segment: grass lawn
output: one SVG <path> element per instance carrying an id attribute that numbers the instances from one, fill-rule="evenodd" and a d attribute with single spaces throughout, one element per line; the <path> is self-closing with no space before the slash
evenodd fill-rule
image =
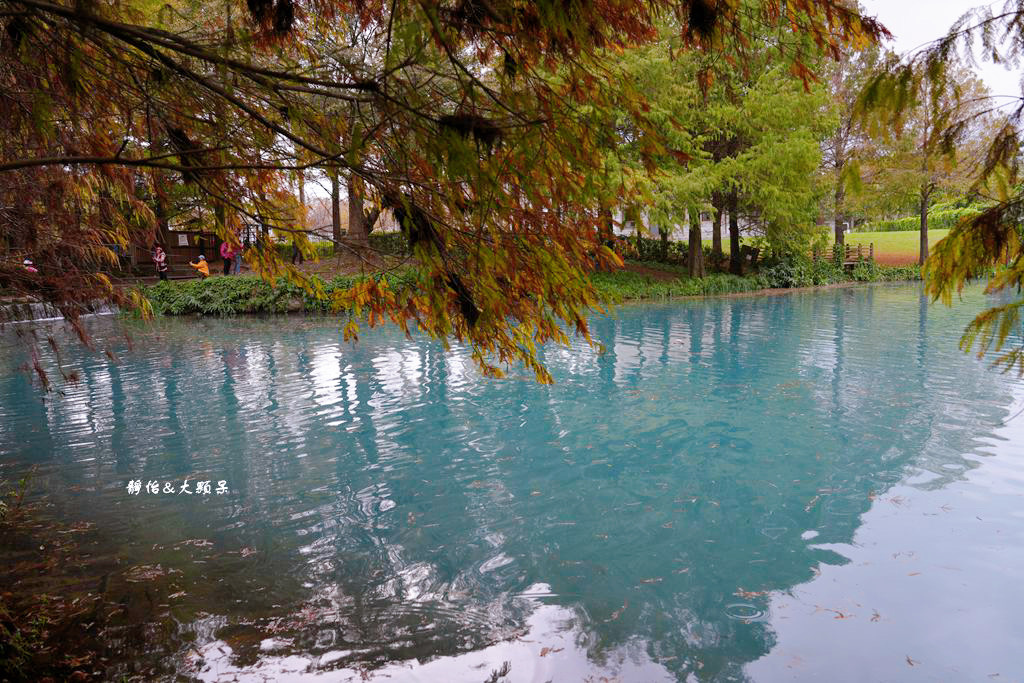
<path id="1" fill-rule="evenodd" d="M 846 244 L 853 245 L 862 244 L 866 246 L 873 243 L 875 247 L 876 262 L 882 265 L 889 265 L 898 266 L 916 264 L 918 259 L 919 251 L 919 231 L 894 231 L 884 232 L 847 233 L 846 238 Z M 948 234 L 948 229 L 929 230 L 929 245 L 932 246 Z M 725 253 L 728 253 L 728 240 L 724 240 L 723 246 Z M 704 240 L 705 246 L 711 247 L 711 240 Z M 748 237 L 743 241 L 749 241 Z"/>
<path id="2" fill-rule="evenodd" d="M 919 255 L 919 231 L 897 231 L 895 232 L 881 232 L 851 233 L 846 235 L 846 244 L 851 245 L 862 244 L 866 245 L 874 243 L 876 260 L 880 264 L 891 265 L 903 265 L 916 263 Z M 929 230 L 929 245 L 932 246 L 948 234 L 948 229 Z"/>

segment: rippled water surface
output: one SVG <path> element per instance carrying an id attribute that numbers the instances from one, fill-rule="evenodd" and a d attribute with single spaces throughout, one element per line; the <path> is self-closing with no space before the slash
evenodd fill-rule
<path id="1" fill-rule="evenodd" d="M 100 589 L 125 610 L 106 636 L 124 648 L 113 672 L 205 680 L 620 681 L 947 681 L 1024 680 L 1024 415 L 1024 385 L 957 351 L 959 331 L 986 300 L 974 290 L 953 310 L 927 305 L 910 286 L 878 287 L 629 307 L 592 323 L 605 354 L 585 346 L 545 350 L 558 384 L 540 387 L 528 377 L 481 379 L 465 351 L 383 330 L 367 331 L 355 347 L 342 341 L 335 322 L 309 318 L 168 320 L 133 330 L 130 346 L 113 317 L 90 322 L 100 348 L 111 345 L 117 360 L 83 350 L 57 326 L 65 371 L 77 370 L 81 381 L 45 398 L 23 366 L 30 355 L 11 326 L 0 334 L 0 477 L 9 479 L 36 465 L 35 492 L 69 523 L 90 523 L 102 540 L 95 550 L 109 565 Z M 173 483 L 175 493 L 128 493 L 135 481 Z M 201 481 L 224 482 L 228 493 L 195 494 Z M 58 378 L 58 359 L 44 347 L 42 363 Z M 177 493 L 186 479 L 193 494 Z"/>

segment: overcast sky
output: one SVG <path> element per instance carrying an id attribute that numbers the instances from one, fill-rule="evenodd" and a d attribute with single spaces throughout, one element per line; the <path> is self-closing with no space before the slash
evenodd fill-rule
<path id="1" fill-rule="evenodd" d="M 895 36 L 889 47 L 901 54 L 915 49 L 944 35 L 955 21 L 970 9 L 986 3 L 975 0 L 860 0 L 867 14 L 875 16 Z M 1001 66 L 982 61 L 979 65 L 979 73 L 994 95 L 1020 95 L 1021 89 L 1019 83 L 1022 70 L 1008 71 Z M 1000 0 L 997 5 L 1004 3 Z"/>

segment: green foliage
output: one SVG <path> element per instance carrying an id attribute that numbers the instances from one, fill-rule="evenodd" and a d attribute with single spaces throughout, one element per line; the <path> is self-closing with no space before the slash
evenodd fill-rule
<path id="1" fill-rule="evenodd" d="M 761 274 L 769 287 L 778 288 L 804 287 L 837 283 L 847 279 L 843 269 L 830 260 L 823 259 L 814 261 L 802 253 L 791 253 L 773 257 L 762 266 Z"/>
<path id="2" fill-rule="evenodd" d="M 928 211 L 928 229 L 952 229 L 963 219 L 971 219 L 980 214 L 980 210 L 972 207 Z M 915 215 L 898 219 L 873 221 L 857 227 L 857 232 L 879 232 L 920 231 L 920 215 Z"/>
<path id="3" fill-rule="evenodd" d="M 314 255 L 318 259 L 323 259 L 328 258 L 334 254 L 333 242 L 310 242 L 309 245 L 313 253 L 310 255 L 309 251 L 304 252 L 307 259 Z M 278 258 L 290 260 L 292 252 L 292 246 L 290 242 L 276 243 L 274 246 Z"/>
<path id="4" fill-rule="evenodd" d="M 691 278 L 681 274 L 677 278 L 662 280 L 631 271 L 624 270 L 611 272 L 600 272 L 592 275 L 591 279 L 601 299 L 610 302 L 618 302 L 626 300 L 653 299 L 686 296 L 700 296 L 754 291 L 766 287 L 764 279 L 759 276 L 739 276 L 721 273 L 712 274 L 702 278 Z"/>
<path id="5" fill-rule="evenodd" d="M 24 501 L 31 480 L 35 472 L 34 468 L 29 474 L 19 479 L 16 485 L 7 491 L 7 482 L 0 482 L 0 524 L 11 523 L 18 520 L 23 513 Z"/>
<path id="6" fill-rule="evenodd" d="M 307 290 L 284 278 L 279 278 L 272 284 L 258 277 L 248 276 L 233 276 L 193 280 L 165 281 L 143 288 L 142 292 L 152 305 L 154 314 L 163 315 L 225 315 L 259 313 L 281 313 L 291 311 L 326 313 L 333 312 L 338 296 L 366 280 L 365 276 L 338 276 L 326 282 L 315 275 L 310 280 L 311 290 Z M 409 271 L 381 276 L 395 289 L 406 287 L 413 281 Z"/>
<path id="7" fill-rule="evenodd" d="M 824 285 L 847 281 L 870 282 L 915 280 L 921 278 L 918 266 L 886 267 L 866 262 L 847 272 L 830 261 L 813 262 L 804 255 L 796 254 L 781 258 L 772 258 L 758 273 L 742 276 L 723 273 L 714 273 L 702 278 L 687 277 L 685 266 L 648 261 L 637 265 L 664 273 L 661 278 L 628 270 L 594 272 L 590 279 L 600 299 L 605 302 L 750 292 L 767 288 L 785 288 Z M 353 310 L 352 306 L 338 306 L 339 297 L 365 280 L 365 276 L 340 276 L 326 282 L 314 276 L 312 283 L 323 293 L 314 295 L 282 277 L 272 284 L 252 275 L 181 281 L 164 281 L 142 289 L 157 315 L 211 315 L 270 314 L 291 312 L 328 313 Z M 417 271 L 411 269 L 384 276 L 390 289 L 397 292 L 407 291 L 416 285 Z"/>
<path id="8" fill-rule="evenodd" d="M 390 232 L 388 233 L 378 233 L 369 235 L 369 244 L 371 249 L 380 253 L 395 255 L 405 255 L 410 253 L 410 248 L 408 240 L 404 233 L 400 232 Z"/>
<path id="9" fill-rule="evenodd" d="M 904 281 L 921 279 L 920 270 L 918 265 L 899 267 L 881 266 L 873 262 L 867 261 L 856 264 L 851 270 L 847 270 L 832 260 L 812 260 L 802 253 L 790 253 L 767 261 L 759 272 L 770 287 L 777 288 L 805 287 L 832 284 L 851 281 L 860 282 Z"/>
<path id="10" fill-rule="evenodd" d="M 402 232 L 374 233 L 369 236 L 369 249 L 380 254 L 395 255 L 404 255 L 409 253 L 409 247 L 408 240 Z M 311 241 L 310 245 L 317 259 L 326 259 L 335 255 L 335 250 L 333 242 L 325 241 Z M 290 260 L 292 252 L 292 246 L 290 242 L 276 243 L 275 248 L 278 257 L 284 260 Z"/>
<path id="11" fill-rule="evenodd" d="M 668 241 L 663 243 L 660 239 L 639 236 L 632 236 L 621 241 L 618 246 L 618 253 L 624 258 L 644 262 L 667 263 L 680 264 L 686 262 L 688 253 L 688 243 L 680 241 Z"/>
<path id="12" fill-rule="evenodd" d="M 856 265 L 850 272 L 850 278 L 856 281 L 865 282 L 887 282 L 921 280 L 921 268 L 917 264 L 902 266 L 881 266 L 873 262 L 863 262 Z"/>
<path id="13" fill-rule="evenodd" d="M 37 614 L 26 623 L 18 623 L 2 596 L 0 596 L 0 680 L 30 680 L 33 668 L 33 658 L 43 651 L 49 620 L 43 613 Z"/>

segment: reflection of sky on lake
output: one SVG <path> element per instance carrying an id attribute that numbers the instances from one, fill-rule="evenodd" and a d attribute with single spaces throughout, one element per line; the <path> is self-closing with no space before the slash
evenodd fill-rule
<path id="1" fill-rule="evenodd" d="M 107 598 L 129 606 L 118 636 L 135 672 L 162 660 L 202 678 L 346 679 L 370 670 L 393 680 L 484 680 L 508 660 L 508 680 L 573 680 L 602 675 L 628 680 L 778 680 L 945 679 L 998 673 L 1012 679 L 1021 631 L 1011 624 L 1024 607 L 1009 567 L 1022 566 L 1021 433 L 1018 425 L 996 426 L 1024 401 L 1019 382 L 993 372 L 955 348 L 960 329 L 983 302 L 977 291 L 953 311 L 923 303 L 914 287 L 871 287 L 789 295 L 626 307 L 592 324 L 604 355 L 582 344 L 544 350 L 558 384 L 542 387 L 516 371 L 507 382 L 480 379 L 467 353 L 384 330 L 367 332 L 355 347 L 343 342 L 331 322 L 311 319 L 167 320 L 134 335 L 132 350 L 117 341 L 114 320 L 95 320 L 96 334 L 116 345 L 120 363 L 82 352 L 65 340 L 66 364 L 79 370 L 83 381 L 44 401 L 18 366 L 26 357 L 14 347 L 0 359 L 0 477 L 37 463 L 40 485 L 67 519 L 95 521 L 121 568 L 161 565 L 167 581 L 148 586 L 111 580 Z M 232 495 L 196 499 L 125 494 L 129 480 L 228 480 Z M 158 638 L 133 625 L 166 626 Z"/>

